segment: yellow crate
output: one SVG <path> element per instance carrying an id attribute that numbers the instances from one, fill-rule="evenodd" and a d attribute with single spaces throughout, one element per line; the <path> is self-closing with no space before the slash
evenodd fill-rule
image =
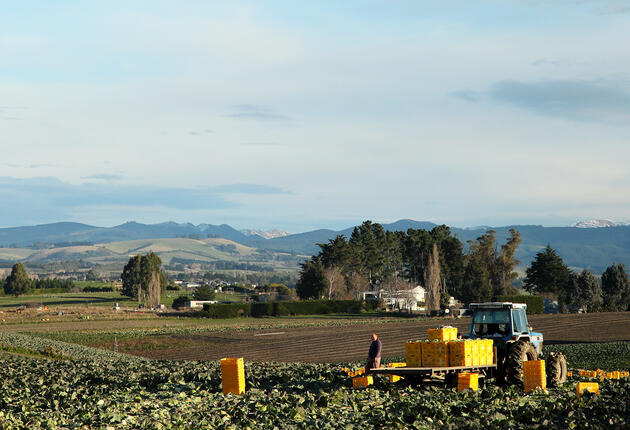
<path id="1" fill-rule="evenodd" d="M 365 373 L 365 369 L 363 368 L 361 368 L 355 371 L 351 371 L 347 372 L 349 377 L 354 377 L 363 375 Z"/>
<path id="2" fill-rule="evenodd" d="M 388 367 L 392 368 L 407 367 L 407 363 L 401 362 L 391 362 L 393 363 L 388 363 L 387 366 Z"/>
<path id="3" fill-rule="evenodd" d="M 448 367 L 449 363 L 448 348 L 448 342 L 432 341 L 434 342 L 424 342 L 422 348 L 422 367 Z"/>
<path id="4" fill-rule="evenodd" d="M 353 388 L 367 387 L 368 386 L 373 384 L 373 377 L 371 376 L 363 376 L 359 377 L 356 377 L 352 379 L 353 383 Z"/>
<path id="5" fill-rule="evenodd" d="M 452 341 L 448 342 L 449 366 L 473 366 L 473 345 L 474 341 L 465 340 L 467 341 Z"/>
<path id="6" fill-rule="evenodd" d="M 567 377 L 571 377 L 573 376 L 573 372 L 571 371 L 567 371 Z"/>
<path id="7" fill-rule="evenodd" d="M 463 372 L 458 374 L 458 392 L 468 389 L 470 389 L 474 391 L 478 390 L 478 374 L 469 372 Z"/>
<path id="8" fill-rule="evenodd" d="M 582 377 L 594 378 L 597 377 L 597 373 L 596 371 L 580 370 L 579 371 L 579 375 Z"/>
<path id="9" fill-rule="evenodd" d="M 422 363 L 422 355 L 421 351 L 423 342 L 415 341 L 409 341 L 405 343 L 405 357 L 407 365 L 411 367 L 421 367 Z"/>
<path id="10" fill-rule="evenodd" d="M 389 375 L 389 378 L 390 382 L 394 383 L 399 381 L 400 380 L 404 379 L 405 378 L 398 375 Z"/>
<path id="11" fill-rule="evenodd" d="M 545 360 L 531 360 L 523 362 L 524 388 L 526 393 L 538 387 L 546 391 L 546 381 Z"/>
<path id="12" fill-rule="evenodd" d="M 483 348 L 484 352 L 483 357 L 483 363 L 481 363 L 485 365 L 489 365 L 493 364 L 494 360 L 494 344 L 492 340 L 490 339 L 485 339 L 481 341 L 483 342 Z"/>
<path id="13" fill-rule="evenodd" d="M 599 394 L 599 385 L 598 383 L 586 382 L 579 382 L 576 387 L 576 392 L 578 396 L 580 396 L 585 392 L 583 391 L 588 391 L 595 394 Z"/>
<path id="14" fill-rule="evenodd" d="M 473 341 L 472 344 L 472 365 L 476 366 L 482 364 L 481 361 L 482 358 L 481 353 L 482 353 L 481 349 L 481 341 Z"/>
<path id="15" fill-rule="evenodd" d="M 244 363 L 243 358 L 222 358 L 221 362 L 222 382 L 223 394 L 233 393 L 234 394 L 243 394 L 245 391 L 245 384 Z"/>
<path id="16" fill-rule="evenodd" d="M 457 340 L 457 328 L 453 327 L 445 327 L 437 329 L 428 329 L 428 340 L 433 341 L 433 340 L 440 341 L 452 341 Z"/>
<path id="17" fill-rule="evenodd" d="M 621 370 L 620 375 L 622 378 L 626 378 L 630 376 L 630 372 L 626 371 L 622 371 Z"/>

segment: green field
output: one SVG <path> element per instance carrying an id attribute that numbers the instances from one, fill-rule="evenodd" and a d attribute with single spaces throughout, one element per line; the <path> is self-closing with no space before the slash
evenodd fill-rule
<path id="1" fill-rule="evenodd" d="M 113 307 L 116 302 L 121 306 L 137 306 L 137 301 L 130 299 L 129 297 L 123 296 L 118 292 L 86 293 L 79 292 L 77 293 L 65 293 L 18 296 L 20 297 L 8 296 L 0 297 L 0 309 L 14 308 L 20 305 L 27 304 L 33 304 L 64 309 L 70 306 L 88 306 Z"/>
<path id="2" fill-rule="evenodd" d="M 453 388 L 408 385 L 405 380 L 390 384 L 387 378 L 375 377 L 375 384 L 366 389 L 354 389 L 342 367 L 357 367 L 362 363 L 326 364 L 246 362 L 246 394 L 239 396 L 222 394 L 219 362 L 184 362 L 152 361 L 102 350 L 26 336 L 0 333 L 0 347 L 10 346 L 17 352 L 1 352 L 3 394 L 0 398 L 0 428 L 110 428 L 114 429 L 182 428 L 242 428 L 393 429 L 563 428 L 627 428 L 630 423 L 630 383 L 629 379 L 600 381 L 601 395 L 588 395 L 578 398 L 575 393 L 576 378 L 546 393 L 536 392 L 526 395 L 519 386 L 501 388 L 490 384 L 476 392 L 458 392 Z M 602 345 L 588 344 L 581 350 L 595 356 Z"/>

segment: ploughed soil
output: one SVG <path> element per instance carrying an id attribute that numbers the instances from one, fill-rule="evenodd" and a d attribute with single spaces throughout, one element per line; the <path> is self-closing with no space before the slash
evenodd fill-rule
<path id="1" fill-rule="evenodd" d="M 383 357 L 404 357 L 404 341 L 427 339 L 427 329 L 449 323 L 465 333 L 469 330 L 470 318 L 448 320 L 442 319 L 402 320 L 398 322 L 380 322 L 376 319 L 373 324 L 367 324 L 321 327 L 284 328 L 257 330 L 213 332 L 189 334 L 175 334 L 118 342 L 121 349 L 127 352 L 155 359 L 182 360 L 217 360 L 224 357 L 243 357 L 248 361 L 317 362 L 332 362 L 361 360 L 366 357 L 370 342 L 371 333 L 376 332 L 383 342 Z M 630 312 L 554 315 L 529 315 L 529 321 L 535 331 L 544 333 L 544 343 L 568 343 L 630 341 Z"/>

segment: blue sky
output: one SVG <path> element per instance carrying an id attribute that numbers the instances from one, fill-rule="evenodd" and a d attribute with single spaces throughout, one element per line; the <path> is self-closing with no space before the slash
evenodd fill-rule
<path id="1" fill-rule="evenodd" d="M 624 1 L 571 0 L 453 1 L 366 1 L 335 2 L 57 1 L 3 2 L 0 17 L 0 213 L 0 227 L 69 220 L 109 226 L 127 221 L 160 222 L 227 223 L 239 228 L 283 228 L 292 232 L 323 227 L 341 228 L 368 219 L 385 222 L 407 217 L 460 226 L 522 224 L 566 225 L 578 219 L 597 218 L 630 221 L 630 177 L 626 166 L 630 153 L 630 5 Z"/>

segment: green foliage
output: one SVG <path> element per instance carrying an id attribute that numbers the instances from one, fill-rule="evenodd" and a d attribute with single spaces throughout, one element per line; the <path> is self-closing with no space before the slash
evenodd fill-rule
<path id="1" fill-rule="evenodd" d="M 4 288 L 5 294 L 11 294 L 17 296 L 22 295 L 26 293 L 30 290 L 32 282 L 28 275 L 24 266 L 22 263 L 17 263 L 13 265 L 11 273 L 5 280 Z"/>
<path id="2" fill-rule="evenodd" d="M 138 255 L 131 257 L 125 266 L 121 276 L 123 283 L 122 294 L 135 299 L 138 299 L 140 303 L 154 307 L 159 304 L 160 294 L 164 291 L 167 281 L 165 276 L 161 271 L 161 259 L 153 251 L 145 255 Z"/>
<path id="3" fill-rule="evenodd" d="M 571 368 L 585 369 L 594 370 L 599 368 L 610 371 L 617 370 L 626 370 L 630 369 L 630 342 L 613 342 L 609 343 L 556 344 L 544 346 L 544 353 L 551 352 L 561 352 L 566 356 L 567 362 Z"/>
<path id="4" fill-rule="evenodd" d="M 185 295 L 181 295 L 179 296 L 173 300 L 172 307 L 175 309 L 180 309 L 184 307 L 186 302 L 189 302 L 190 300 L 189 296 Z"/>
<path id="5" fill-rule="evenodd" d="M 606 310 L 611 311 L 627 311 L 630 307 L 630 282 L 624 266 L 623 264 L 613 264 L 606 269 L 602 275 L 602 281 L 603 303 Z"/>
<path id="6" fill-rule="evenodd" d="M 93 268 L 86 272 L 85 279 L 87 281 L 100 281 L 102 278 L 101 274 L 94 269 Z"/>
<path id="7" fill-rule="evenodd" d="M 203 314 L 211 318 L 225 319 L 228 318 L 244 317 L 251 316 L 251 304 L 247 303 L 230 303 L 226 304 L 203 304 Z"/>
<path id="8" fill-rule="evenodd" d="M 579 274 L 571 273 L 569 281 L 565 290 L 561 295 L 561 302 L 566 304 L 574 308 L 574 310 L 581 309 L 585 312 L 597 312 L 602 310 L 602 291 L 598 281 L 592 273 L 585 269 Z"/>
<path id="9" fill-rule="evenodd" d="M 116 289 L 112 286 L 87 286 L 82 289 L 83 292 L 112 292 Z"/>
<path id="10" fill-rule="evenodd" d="M 323 297 L 326 291 L 326 281 L 324 275 L 324 268 L 322 263 L 315 258 L 313 260 L 309 260 L 301 264 L 301 275 L 296 286 L 296 292 L 301 299 L 319 299 Z"/>
<path id="11" fill-rule="evenodd" d="M 498 296 L 507 294 L 513 289 L 512 284 L 517 275 L 514 270 L 519 261 L 515 259 L 516 250 L 521 241 L 520 233 L 513 229 L 509 229 L 510 236 L 501 247 L 501 253 L 496 250 L 495 230 L 489 230 L 474 241 L 469 242 L 470 249 L 466 259 L 465 272 L 461 290 L 458 298 L 465 302 L 484 302 L 489 301 Z"/>
<path id="12" fill-rule="evenodd" d="M 524 303 L 527 305 L 527 314 L 542 314 L 544 311 L 544 300 L 542 296 L 536 295 L 503 295 L 505 296 L 500 296 L 496 299 L 501 302 Z"/>
<path id="13" fill-rule="evenodd" d="M 45 279 L 37 279 L 32 281 L 31 286 L 34 289 L 53 289 L 69 291 L 75 287 L 75 283 L 73 281 L 66 279 L 64 280 L 56 278 L 51 279 L 47 278 Z"/>
<path id="14" fill-rule="evenodd" d="M 213 287 L 207 284 L 203 284 L 196 288 L 193 292 L 193 296 L 194 300 L 203 301 L 214 300 L 216 295 Z"/>
<path id="15" fill-rule="evenodd" d="M 320 251 L 312 260 L 303 264 L 297 292 L 302 298 L 322 298 L 334 288 L 336 294 L 339 290 L 336 273 L 340 273 L 347 287 L 346 295 L 352 297 L 364 289 L 396 289 L 402 280 L 412 285 L 421 284 L 427 286 L 427 275 L 431 272 L 433 278 L 439 273 L 443 292 L 466 302 L 490 300 L 494 297 L 513 291 L 512 283 L 516 277 L 514 270 L 519 261 L 515 257 L 517 248 L 521 241 L 520 233 L 511 228 L 506 242 L 497 253 L 495 231 L 488 231 L 471 243 L 468 255 L 464 255 L 461 241 L 452 235 L 450 228 L 444 225 L 435 227 L 430 231 L 410 229 L 406 232 L 386 232 L 380 224 L 365 221 L 362 225 L 355 228 L 348 240 L 343 236 L 338 236 L 324 244 L 318 244 Z M 438 252 L 437 265 L 431 257 L 434 245 Z"/>
<path id="16" fill-rule="evenodd" d="M 500 428 L 520 429 L 531 428 L 627 428 L 630 411 L 630 380 L 600 381 L 600 395 L 577 398 L 573 381 L 542 394 L 524 394 L 521 387 L 500 388 L 490 384 L 476 392 L 464 392 L 438 387 L 412 387 L 401 381 L 393 385 L 384 378 L 375 378 L 375 385 L 363 390 L 352 390 L 350 378 L 341 370 L 341 366 L 356 367 L 362 364 L 262 363 L 245 361 L 246 394 L 239 396 L 221 394 L 221 367 L 218 361 L 179 362 L 146 360 L 102 350 L 23 336 L 0 333 L 0 344 L 11 343 L 37 352 L 53 344 L 55 350 L 75 360 L 35 359 L 4 354 L 2 376 L 3 394 L 0 398 L 0 428 L 103 428 L 130 429 L 166 428 L 190 429 L 195 428 L 355 428 L 421 429 Z M 578 367 L 593 368 L 606 359 L 606 355 L 630 357 L 630 351 L 620 343 L 599 345 L 565 345 L 548 347 L 547 350 L 558 348 L 568 356 L 569 363 L 586 356 L 595 361 L 580 360 Z"/>
<path id="17" fill-rule="evenodd" d="M 526 290 L 533 293 L 551 293 L 560 294 L 566 289 L 570 276 L 570 272 L 560 256 L 548 244 L 544 251 L 537 253 L 535 258 L 526 272 L 526 276 L 524 284 Z"/>
<path id="18" fill-rule="evenodd" d="M 286 301 L 263 303 L 256 303 L 204 304 L 203 313 L 210 318 L 230 318 L 254 316 L 252 317 L 275 316 L 300 315 L 316 315 L 336 313 L 342 313 L 355 314 L 360 313 L 363 309 L 361 301 L 351 300 L 308 300 L 304 301 Z"/>
<path id="19" fill-rule="evenodd" d="M 385 231 L 380 224 L 365 221 L 362 225 L 355 228 L 349 238 L 340 235 L 324 244 L 318 244 L 320 251 L 311 261 L 303 263 L 297 290 L 299 296 L 305 298 L 333 297 L 332 291 L 338 297 L 354 297 L 361 291 L 368 289 L 388 288 L 403 281 L 413 284 L 424 282 L 429 254 L 434 244 L 438 246 L 440 274 L 445 283 L 447 291 L 456 294 L 460 291 L 464 273 L 464 263 L 463 246 L 457 238 L 452 236 L 450 229 L 446 226 L 439 226 L 430 231 L 409 229 L 406 233 Z M 339 274 L 344 288 L 339 287 Z"/>

